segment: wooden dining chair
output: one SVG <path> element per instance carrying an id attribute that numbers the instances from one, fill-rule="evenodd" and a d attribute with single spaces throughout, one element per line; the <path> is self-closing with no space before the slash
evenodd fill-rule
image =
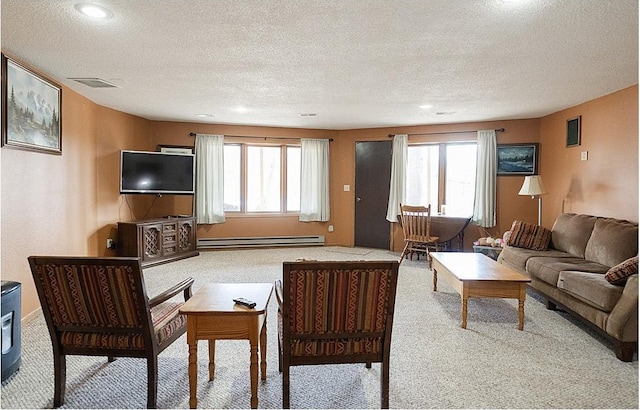
<path id="1" fill-rule="evenodd" d="M 429 261 L 428 256 L 430 249 L 439 250 L 439 236 L 431 236 L 431 204 L 426 207 L 422 206 L 418 206 L 404 205 L 400 204 L 400 214 L 405 244 L 400 260 L 400 264 L 407 255 L 411 256 L 415 253 L 424 253 Z"/>
<path id="2" fill-rule="evenodd" d="M 28 260 L 52 342 L 54 359 L 54 408 L 64 405 L 67 355 L 106 356 L 111 363 L 116 357 L 128 357 L 145 358 L 147 362 L 147 408 L 155 408 L 157 404 L 158 354 L 186 332 L 186 318 L 178 312 L 183 302 L 170 300 L 183 291 L 185 301 L 191 297 L 193 278 L 187 279 L 151 299 L 147 295 L 139 257 L 74 257 L 30 256 Z"/>
<path id="3" fill-rule="evenodd" d="M 392 328 L 399 262 L 395 261 L 302 261 L 283 263 L 283 281 L 276 281 L 276 295 L 278 302 L 278 325 L 279 369 L 283 376 L 283 408 L 290 408 L 290 366 L 354 363 L 365 363 L 367 368 L 371 368 L 371 363 L 381 363 L 381 408 L 389 408 L 389 360 Z"/>

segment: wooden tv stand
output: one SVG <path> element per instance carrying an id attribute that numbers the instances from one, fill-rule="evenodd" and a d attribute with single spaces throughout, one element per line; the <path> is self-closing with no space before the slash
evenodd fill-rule
<path id="1" fill-rule="evenodd" d="M 198 255 L 196 235 L 197 228 L 195 217 L 168 217 L 153 219 L 118 223 L 118 256 L 137 256 L 141 258 L 142 267 L 147 267 Z"/>

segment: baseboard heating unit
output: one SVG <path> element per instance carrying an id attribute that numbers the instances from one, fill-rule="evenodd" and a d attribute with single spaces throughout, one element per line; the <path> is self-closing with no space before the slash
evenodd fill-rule
<path id="1" fill-rule="evenodd" d="M 198 249 L 212 249 L 235 248 L 273 247 L 308 246 L 323 246 L 325 242 L 325 235 L 315 235 L 311 236 L 283 236 L 261 237 L 243 237 L 221 238 L 208 238 L 198 239 L 197 244 Z"/>

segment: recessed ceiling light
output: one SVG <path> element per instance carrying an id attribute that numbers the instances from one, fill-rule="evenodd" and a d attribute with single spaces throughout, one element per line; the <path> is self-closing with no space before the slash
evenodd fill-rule
<path id="1" fill-rule="evenodd" d="M 422 104 L 424 105 L 420 105 L 419 108 L 424 109 L 428 109 L 433 108 L 433 105 L 427 104 Z"/>
<path id="2" fill-rule="evenodd" d="M 196 116 L 200 117 L 213 118 L 216 116 L 213 114 L 196 114 Z"/>
<path id="3" fill-rule="evenodd" d="M 249 110 L 246 107 L 242 106 L 238 106 L 234 108 L 234 111 L 241 113 L 247 112 Z"/>
<path id="4" fill-rule="evenodd" d="M 77 11 L 87 16 L 98 19 L 105 19 L 113 17 L 113 13 L 109 10 L 99 5 L 90 3 L 79 3 L 74 6 Z"/>

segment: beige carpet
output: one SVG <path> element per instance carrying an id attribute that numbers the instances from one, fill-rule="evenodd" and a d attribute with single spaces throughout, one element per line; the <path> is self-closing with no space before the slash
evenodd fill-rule
<path id="1" fill-rule="evenodd" d="M 623 363 L 616 359 L 609 343 L 580 326 L 566 314 L 546 310 L 541 302 L 530 294 L 525 302 L 525 331 L 517 331 L 517 301 L 474 299 L 469 302 L 468 329 L 460 329 L 460 297 L 444 282 L 440 282 L 437 294 L 431 290 L 432 277 L 423 260 L 405 261 L 401 265 L 392 343 L 390 379 L 390 407 L 395 408 L 638 408 L 638 361 Z M 380 250 L 358 250 L 330 247 L 201 252 L 201 256 L 148 269 L 145 273 L 149 295 L 153 296 L 187 276 L 195 277 L 195 289 L 207 282 L 271 282 L 281 277 L 281 262 L 298 258 L 328 260 L 397 259 L 399 254 Z M 105 358 L 69 357 L 65 408 L 141 408 L 146 406 L 146 366 L 144 360 L 121 358 L 108 365 Z M 379 365 L 374 364 L 371 370 L 362 365 L 342 365 L 293 367 L 291 374 L 291 406 L 295 408 L 375 408 L 380 406 Z M 44 320 L 39 316 L 23 326 L 22 366 L 18 373 L 1 386 L 1 408 L 46 408 L 52 405 L 53 379 L 51 346 Z M 223 341 L 216 346 L 216 378 L 212 383 L 207 381 L 206 342 L 199 345 L 199 408 L 249 408 L 248 341 Z M 159 356 L 158 406 L 162 408 L 188 408 L 187 344 L 184 336 Z M 269 309 L 267 381 L 259 384 L 259 408 L 281 408 L 281 378 L 277 368 L 277 347 L 274 299 Z"/>

